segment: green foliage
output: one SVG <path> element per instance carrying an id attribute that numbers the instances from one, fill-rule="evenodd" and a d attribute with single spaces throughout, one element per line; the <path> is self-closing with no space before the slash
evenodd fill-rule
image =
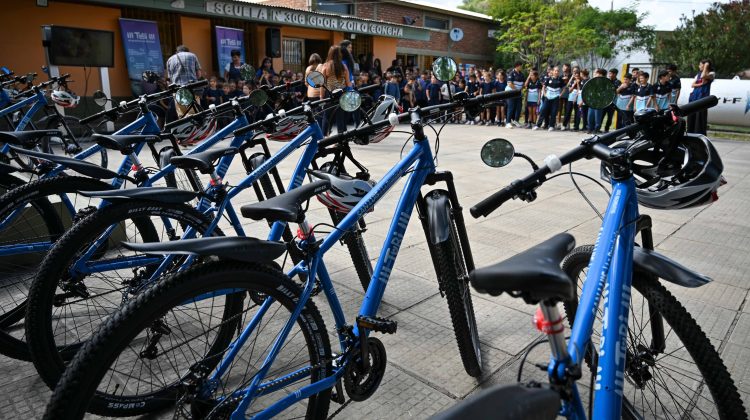
<path id="1" fill-rule="evenodd" d="M 714 3 L 708 11 L 689 20 L 683 16 L 681 24 L 674 32 L 665 34 L 658 38 L 654 55 L 655 61 L 675 63 L 684 75 L 694 71 L 697 72 L 699 60 L 707 58 L 711 59 L 718 77 L 729 77 L 750 67 L 750 48 L 748 48 L 748 39 L 750 39 L 750 1 L 736 2 L 728 3 Z"/>
<path id="2" fill-rule="evenodd" d="M 463 8 L 489 14 L 500 21 L 501 27 L 497 37 L 498 43 L 497 51 L 503 54 L 513 54 L 531 66 L 541 67 L 548 63 L 553 64 L 575 60 L 588 63 L 594 66 L 603 66 L 619 52 L 628 52 L 639 49 L 650 50 L 654 40 L 653 28 L 642 25 L 643 16 L 639 15 L 632 9 L 622 9 L 611 11 L 601 11 L 590 6 L 586 0 L 530 0 L 526 1 L 510 0 L 464 0 Z"/>

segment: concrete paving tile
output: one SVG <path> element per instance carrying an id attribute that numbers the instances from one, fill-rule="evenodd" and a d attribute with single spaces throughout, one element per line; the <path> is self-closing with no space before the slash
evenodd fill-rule
<path id="1" fill-rule="evenodd" d="M 745 268 L 750 260 L 750 254 L 728 249 L 718 246 L 681 238 L 670 238 L 658 245 L 659 251 L 689 268 L 696 271 L 709 276 L 717 282 L 728 284 L 745 289 L 750 288 L 750 278 Z"/>
<path id="2" fill-rule="evenodd" d="M 736 344 L 730 341 L 725 347 L 721 355 L 722 359 L 739 391 L 746 394 L 750 393 L 750 365 L 747 363 L 750 358 L 750 348 L 742 345 Z M 750 406 L 747 405 L 747 399 L 745 399 L 746 408 Z"/>
<path id="3" fill-rule="evenodd" d="M 742 304 L 746 299 L 748 292 L 744 289 L 729 285 L 716 282 L 711 282 L 698 288 L 686 288 L 663 280 L 662 283 L 680 302 L 686 299 L 698 300 L 719 307 L 736 311 L 739 310 Z"/>

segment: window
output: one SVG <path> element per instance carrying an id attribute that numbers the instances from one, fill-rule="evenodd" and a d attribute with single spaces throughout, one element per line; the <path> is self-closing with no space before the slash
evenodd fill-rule
<path id="1" fill-rule="evenodd" d="M 317 0 L 317 10 L 319 11 L 338 14 L 345 15 L 354 15 L 354 7 L 352 1 L 348 0 Z"/>
<path id="2" fill-rule="evenodd" d="M 428 28 L 444 30 L 448 30 L 448 23 L 449 23 L 447 19 L 442 19 L 426 16 L 425 15 L 424 23 L 424 27 Z"/>
<path id="3" fill-rule="evenodd" d="M 282 48 L 283 68 L 295 72 L 295 73 L 303 71 L 306 64 L 304 61 L 304 40 L 300 39 L 284 38 Z"/>

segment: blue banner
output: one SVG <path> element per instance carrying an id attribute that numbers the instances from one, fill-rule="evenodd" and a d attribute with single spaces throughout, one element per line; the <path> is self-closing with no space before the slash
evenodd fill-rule
<path id="1" fill-rule="evenodd" d="M 119 19 L 120 26 L 129 77 L 133 94 L 137 96 L 156 89 L 155 85 L 147 86 L 143 83 L 142 76 L 144 71 L 153 71 L 160 76 L 164 76 L 164 64 L 157 23 L 152 21 L 125 19 Z"/>
<path id="2" fill-rule="evenodd" d="M 217 72 L 222 78 L 228 66 L 231 62 L 231 50 L 239 50 L 241 55 L 240 58 L 241 63 L 245 63 L 244 35 L 244 31 L 240 29 L 217 26 L 215 28 L 217 59 L 218 61 Z"/>

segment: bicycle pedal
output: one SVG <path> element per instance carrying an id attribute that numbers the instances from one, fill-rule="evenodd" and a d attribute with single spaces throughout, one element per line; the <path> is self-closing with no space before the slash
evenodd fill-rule
<path id="1" fill-rule="evenodd" d="M 372 316 L 361 316 L 361 315 L 357 317 L 357 326 L 360 328 L 364 328 L 372 331 L 389 334 L 394 334 L 397 330 L 397 322 L 389 319 Z"/>

